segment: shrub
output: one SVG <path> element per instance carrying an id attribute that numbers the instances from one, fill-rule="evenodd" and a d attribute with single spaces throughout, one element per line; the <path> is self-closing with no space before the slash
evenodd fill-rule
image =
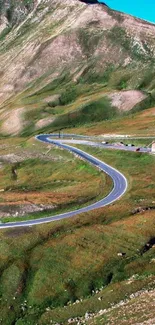
<path id="1" fill-rule="evenodd" d="M 61 94 L 60 101 L 60 105 L 66 105 L 74 101 L 76 98 L 78 94 L 77 95 L 77 91 L 75 87 L 76 86 L 68 86 L 65 91 Z"/>

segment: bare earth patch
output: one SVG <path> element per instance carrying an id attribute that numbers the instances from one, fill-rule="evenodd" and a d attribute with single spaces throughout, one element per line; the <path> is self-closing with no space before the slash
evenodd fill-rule
<path id="1" fill-rule="evenodd" d="M 21 162 L 27 159 L 36 159 L 34 158 L 42 159 L 48 161 L 59 161 L 63 159 L 63 158 L 59 156 L 60 157 L 55 157 L 47 155 L 43 153 L 32 152 L 28 151 L 23 152 L 21 151 L 18 155 L 18 153 L 16 154 L 12 153 L 5 155 L 0 156 L 0 162 L 14 163 Z M 49 149 L 50 151 L 50 146 Z"/>
<path id="2" fill-rule="evenodd" d="M 3 124 L 2 123 L 1 131 L 6 134 L 10 134 L 15 135 L 21 132 L 22 130 L 23 125 L 22 116 L 24 112 L 24 110 L 23 108 L 19 108 L 7 113 L 4 114 L 6 115 L 2 117 L 2 119 L 5 118 L 5 120 Z"/>
<path id="3" fill-rule="evenodd" d="M 46 205 L 42 204 L 38 205 L 32 203 L 32 204 L 14 205 L 0 205 L 0 218 L 7 217 L 16 217 L 20 216 L 20 217 L 24 216 L 28 214 L 44 211 L 46 211 L 54 209 L 56 207 L 53 205 Z"/>
<path id="4" fill-rule="evenodd" d="M 42 119 L 38 121 L 37 122 L 35 126 L 37 130 L 38 129 L 39 129 L 43 127 L 47 126 L 53 122 L 55 120 L 53 119 L 52 119 L 48 117 L 43 119 Z"/>
<path id="5" fill-rule="evenodd" d="M 142 91 L 133 90 L 129 90 L 127 91 L 123 91 L 111 93 L 108 97 L 111 101 L 112 105 L 118 108 L 119 110 L 124 111 L 128 111 L 132 109 L 136 104 L 140 102 L 146 98 L 146 95 L 141 92 Z"/>
<path id="6" fill-rule="evenodd" d="M 59 99 L 60 97 L 60 95 L 58 94 L 54 94 L 56 95 L 47 96 L 49 97 L 44 98 L 44 100 L 46 103 L 53 102 Z"/>

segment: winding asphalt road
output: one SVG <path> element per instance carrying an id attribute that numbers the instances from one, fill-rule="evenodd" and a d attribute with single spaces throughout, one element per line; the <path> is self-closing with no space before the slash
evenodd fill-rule
<path id="1" fill-rule="evenodd" d="M 117 170 L 91 155 L 81 150 L 71 146 L 63 142 L 69 142 L 95 146 L 102 147 L 106 146 L 101 144 L 88 141 L 78 140 L 74 140 L 56 139 L 56 135 L 45 134 L 36 136 L 36 139 L 43 142 L 53 144 L 59 147 L 67 150 L 77 155 L 95 166 L 107 174 L 112 178 L 113 182 L 113 188 L 111 192 L 106 197 L 95 203 L 77 210 L 64 213 L 54 216 L 46 217 L 38 219 L 23 221 L 3 223 L 0 224 L 0 228 L 10 228 L 30 226 L 57 221 L 64 219 L 73 217 L 73 216 L 100 208 L 108 205 L 119 199 L 127 190 L 127 181 L 123 174 Z"/>

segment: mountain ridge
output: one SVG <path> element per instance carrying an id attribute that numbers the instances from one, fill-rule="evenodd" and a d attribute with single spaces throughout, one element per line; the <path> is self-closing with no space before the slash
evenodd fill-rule
<path id="1" fill-rule="evenodd" d="M 66 78 L 66 84 L 77 87 L 84 82 L 91 87 L 94 83 L 105 88 L 105 84 L 111 89 L 124 88 L 128 90 L 137 89 L 141 88 L 145 74 L 153 73 L 153 65 L 155 58 L 155 44 L 154 39 L 155 25 L 131 16 L 112 10 L 105 6 L 99 4 L 89 5 L 76 0 L 68 0 L 62 1 L 58 0 L 46 1 L 41 0 L 35 2 L 33 8 L 28 14 L 24 21 L 16 25 L 5 34 L 0 36 L 0 76 L 1 74 L 0 87 L 1 117 L 2 122 L 1 132 L 5 130 L 5 123 L 7 119 L 9 108 L 15 108 L 20 109 L 21 115 L 25 116 L 28 105 L 24 101 L 30 101 L 30 97 L 39 90 L 43 95 L 44 87 L 49 87 L 48 96 L 53 96 L 56 91 L 60 95 L 65 88 L 65 83 L 61 84 L 63 78 Z M 61 89 L 50 89 L 50 84 L 58 81 Z M 150 88 L 151 92 L 154 88 L 154 79 L 144 89 Z M 28 107 L 34 110 L 37 105 L 34 102 Z M 20 129 L 21 131 L 27 123 L 23 117 L 23 125 Z M 42 112 L 41 117 L 48 118 L 48 115 Z M 49 119 L 54 117 L 50 114 Z"/>

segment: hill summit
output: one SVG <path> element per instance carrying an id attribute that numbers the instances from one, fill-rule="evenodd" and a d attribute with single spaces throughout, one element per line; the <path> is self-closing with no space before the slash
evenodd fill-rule
<path id="1" fill-rule="evenodd" d="M 78 0 L 87 4 L 99 4 L 106 5 L 106 4 L 102 2 L 102 3 L 97 0 Z"/>

